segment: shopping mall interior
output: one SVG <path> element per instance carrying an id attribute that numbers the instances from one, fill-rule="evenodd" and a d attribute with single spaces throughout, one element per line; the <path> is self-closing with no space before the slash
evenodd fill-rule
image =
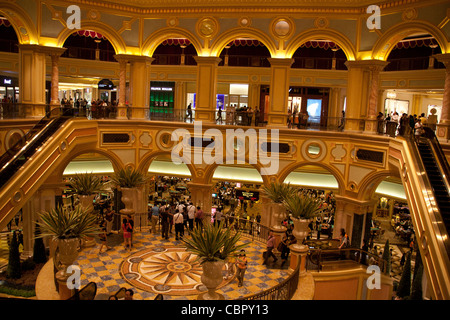
<path id="1" fill-rule="evenodd" d="M 450 134 L 450 6 L 448 1 L 264 0 L 213 0 L 98 0 L 14 0 L 0 3 L 0 299 L 72 300 L 128 299 L 126 289 L 132 289 L 134 300 L 195 300 L 209 290 L 202 281 L 202 265 L 187 252 L 172 220 L 168 237 L 164 237 L 161 219 L 153 225 L 152 209 L 167 205 L 173 214 L 183 204 L 205 212 L 204 223 L 213 224 L 222 217 L 224 228 L 238 232 L 246 246 L 248 265 L 242 284 L 235 265 L 227 262 L 222 269 L 223 281 L 215 289 L 223 300 L 400 300 L 405 299 L 450 300 L 449 184 Z M 100 236 L 82 240 L 72 264 L 80 268 L 81 287 L 73 288 L 56 276 L 62 267 L 55 262 L 60 257 L 51 237 L 43 238 L 47 260 L 35 263 L 36 223 L 44 212 L 57 208 L 72 210 L 82 202 L 70 183 L 78 174 L 90 174 L 100 178 L 104 187 L 88 205 L 91 214 L 107 224 L 106 251 Z M 279 245 L 293 224 L 288 215 L 281 219 L 264 189 L 275 184 L 290 185 L 300 193 L 322 202 L 322 215 L 311 220 L 302 245 L 291 245 L 287 258 Z M 144 174 L 146 181 L 129 200 L 113 182 L 114 175 L 126 167 Z M 22 277 L 10 277 L 12 247 L 17 238 Z M 132 246 L 126 246 L 122 221 L 129 211 L 134 223 Z M 269 234 L 275 235 L 275 259 L 265 257 Z M 374 266 L 381 270 L 376 287 L 368 285 Z M 191 238 L 191 227 L 185 223 L 183 237 Z M 18 289 L 31 293 L 26 297 L 14 295 Z M 348 248 L 341 249 L 342 238 L 348 239 Z"/>

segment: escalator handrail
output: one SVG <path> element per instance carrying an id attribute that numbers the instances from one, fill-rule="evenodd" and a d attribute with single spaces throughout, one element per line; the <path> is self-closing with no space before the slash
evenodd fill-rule
<path id="1" fill-rule="evenodd" d="M 447 189 L 447 193 L 448 193 L 450 197 L 450 186 L 449 182 L 450 172 L 450 167 L 437 137 L 432 129 L 428 127 L 424 127 L 425 133 L 420 139 L 426 139 L 430 145 L 433 153 L 434 153 L 436 161 L 441 171 L 444 182 Z"/>
<path id="2" fill-rule="evenodd" d="M 1 159 L 0 176 L 11 166 L 24 154 L 31 148 L 33 147 L 37 139 L 41 138 L 44 135 L 52 128 L 55 123 L 62 119 L 64 123 L 69 117 L 64 115 L 57 117 L 52 117 L 53 114 L 60 111 L 59 109 L 55 109 L 50 112 L 35 125 L 25 136 L 26 137 L 23 146 L 19 149 L 15 149 L 14 146 L 17 147 L 17 143 L 7 151 L 2 155 Z M 43 123 L 45 126 L 38 131 L 32 130 L 42 127 Z M 18 143 L 22 144 L 23 140 L 18 142 Z M 44 140 L 42 143 L 46 142 Z"/>
<path id="3" fill-rule="evenodd" d="M 434 199 L 436 199 L 432 186 L 427 173 L 425 165 L 419 151 L 418 143 L 414 137 L 414 131 L 411 129 L 409 136 L 410 138 L 405 138 L 406 142 L 409 144 L 411 152 L 413 153 L 414 158 L 418 160 L 416 163 L 418 167 L 418 172 L 423 172 L 422 179 L 426 189 L 428 195 L 428 199 L 426 199 L 431 205 L 432 214 L 433 214 L 435 222 L 434 225 L 437 226 L 437 230 L 434 230 L 438 236 L 442 239 L 443 246 L 447 254 L 448 261 L 450 258 L 450 243 L 449 232 L 445 226 L 443 218 L 439 207 L 437 203 Z"/>

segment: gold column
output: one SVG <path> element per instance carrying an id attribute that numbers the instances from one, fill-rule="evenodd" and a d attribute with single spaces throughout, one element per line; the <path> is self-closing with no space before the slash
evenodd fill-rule
<path id="1" fill-rule="evenodd" d="M 204 223 L 206 222 L 210 222 L 211 215 L 212 199 L 212 192 L 213 184 L 205 184 L 201 183 L 189 182 L 187 186 L 191 196 L 191 201 L 195 207 L 200 206 L 204 213 L 205 217 Z"/>
<path id="2" fill-rule="evenodd" d="M 443 97 L 442 106 L 441 117 L 439 123 L 437 124 L 436 135 L 438 139 L 447 142 L 450 138 L 450 93 L 450 54 L 443 54 L 435 55 L 436 59 L 444 64 L 446 68 L 445 71 L 445 80 Z"/>
<path id="3" fill-rule="evenodd" d="M 148 119 L 149 106 L 150 90 L 150 77 L 149 73 L 150 69 L 150 64 L 155 59 L 145 56 L 131 56 L 131 55 L 127 57 L 130 62 L 130 92 L 131 108 L 131 112 L 130 119 Z"/>
<path id="4" fill-rule="evenodd" d="M 378 105 L 379 97 L 379 73 L 384 69 L 388 62 L 377 60 L 371 60 L 371 65 L 368 67 L 371 72 L 370 77 L 371 80 L 369 86 L 369 99 L 367 107 L 366 117 L 365 124 L 365 129 L 364 133 L 369 134 L 377 134 L 377 113 L 379 109 Z"/>
<path id="5" fill-rule="evenodd" d="M 116 118 L 119 119 L 128 119 L 127 115 L 126 94 L 126 74 L 127 70 L 128 59 L 126 56 L 120 55 L 115 55 L 114 57 L 119 63 L 119 95 Z"/>
<path id="6" fill-rule="evenodd" d="M 277 58 L 268 58 L 271 65 L 270 99 L 270 105 L 268 113 L 268 121 L 267 125 L 270 127 L 285 127 L 287 122 L 287 109 L 289 93 L 290 75 L 290 68 L 295 59 Z"/>
<path id="7" fill-rule="evenodd" d="M 64 52 L 67 48 L 48 48 L 47 51 L 51 58 L 52 67 L 51 80 L 51 90 L 50 111 L 52 112 L 52 116 L 54 114 L 53 110 L 55 109 L 59 110 L 61 106 L 59 99 L 59 58 Z"/>
<path id="8" fill-rule="evenodd" d="M 350 132 L 361 132 L 360 123 L 367 111 L 369 88 L 370 67 L 372 66 L 372 61 L 346 61 L 346 65 L 348 69 L 347 96 L 345 119 L 345 126 L 344 130 Z"/>
<path id="9" fill-rule="evenodd" d="M 187 110 L 186 98 L 187 100 L 186 93 L 186 82 L 182 81 L 177 81 L 175 85 L 174 109 L 175 120 L 176 119 L 180 121 L 183 121 L 187 113 L 186 108 Z"/>
<path id="10" fill-rule="evenodd" d="M 195 110 L 195 120 L 207 123 L 215 123 L 216 98 L 217 88 L 217 71 L 218 65 L 221 59 L 217 57 L 212 57 L 198 56 L 194 57 L 197 63 L 197 82 Z"/>
<path id="11" fill-rule="evenodd" d="M 45 116 L 45 103 L 46 105 L 45 96 L 46 57 L 45 47 L 37 45 L 19 45 L 19 84 L 20 90 L 19 101 L 22 106 L 21 114 L 27 118 L 41 118 Z"/>

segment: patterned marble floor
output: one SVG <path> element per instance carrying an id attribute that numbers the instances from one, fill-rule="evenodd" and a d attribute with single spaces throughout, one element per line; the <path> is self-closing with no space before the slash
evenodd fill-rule
<path id="1" fill-rule="evenodd" d="M 142 232 L 135 232 L 133 236 L 133 246 L 131 251 L 124 249 L 122 234 L 113 234 L 108 237 L 108 244 L 113 248 L 99 254 L 99 242 L 96 246 L 82 249 L 75 263 L 81 267 L 81 288 L 93 280 L 97 285 L 97 294 L 96 299 L 103 300 L 116 292 L 122 287 L 134 289 L 134 300 L 154 299 L 158 293 L 163 294 L 165 300 L 196 300 L 198 295 L 205 289 L 201 284 L 198 273 L 201 269 L 183 248 L 182 243 L 176 240 L 173 233 L 169 240 L 162 239 L 159 233 L 153 234 L 144 229 Z M 262 254 L 265 250 L 265 246 L 243 236 L 240 241 L 249 244 L 246 248 L 246 254 L 248 261 L 248 267 L 244 279 L 244 285 L 240 288 L 234 275 L 220 285 L 217 292 L 223 295 L 227 301 L 236 299 L 259 292 L 274 286 L 286 279 L 289 274 L 287 270 L 289 261 L 281 267 L 280 258 L 276 264 L 262 265 Z"/>

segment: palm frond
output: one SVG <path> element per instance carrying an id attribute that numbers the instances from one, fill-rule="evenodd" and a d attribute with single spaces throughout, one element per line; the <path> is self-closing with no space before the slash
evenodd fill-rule
<path id="1" fill-rule="evenodd" d="M 40 214 L 39 213 L 40 222 L 37 222 L 41 230 L 40 234 L 35 237 L 38 238 L 42 238 L 48 236 L 54 236 L 63 239 L 90 236 L 101 233 L 98 225 L 96 216 L 91 214 L 80 206 L 78 206 L 73 210 L 60 206 Z"/>
<path id="2" fill-rule="evenodd" d="M 147 177 L 141 172 L 137 170 L 127 167 L 128 168 L 123 168 L 121 169 L 116 173 L 112 176 L 111 181 L 117 186 L 119 186 L 125 188 L 131 188 L 140 186 L 146 183 L 147 181 Z"/>
<path id="3" fill-rule="evenodd" d="M 319 216 L 323 212 L 322 205 L 322 201 L 316 198 L 313 198 L 307 195 L 303 194 L 296 194 L 288 198 L 284 199 L 283 204 L 288 212 L 295 218 L 306 219 L 310 219 Z"/>
<path id="4" fill-rule="evenodd" d="M 223 229 L 223 223 L 218 224 L 220 225 L 206 224 L 203 229 L 199 228 L 194 228 L 191 232 L 191 238 L 182 238 L 181 240 L 186 246 L 187 250 L 197 255 L 201 262 L 210 261 L 223 260 L 240 250 L 249 244 L 237 244 L 240 239 L 240 234 L 238 233 L 232 234 L 231 229 Z"/>
<path id="5" fill-rule="evenodd" d="M 74 189 L 77 194 L 82 195 L 89 195 L 97 193 L 103 191 L 104 189 L 103 183 L 99 177 L 91 173 L 87 173 L 83 174 L 78 173 L 73 177 L 71 178 L 70 183 L 71 187 Z"/>
<path id="6" fill-rule="evenodd" d="M 271 183 L 267 186 L 263 186 L 262 190 L 265 195 L 271 200 L 276 203 L 282 203 L 284 199 L 288 198 L 292 196 L 296 193 L 296 189 L 293 187 L 288 183 L 280 183 L 274 182 L 276 183 Z"/>

